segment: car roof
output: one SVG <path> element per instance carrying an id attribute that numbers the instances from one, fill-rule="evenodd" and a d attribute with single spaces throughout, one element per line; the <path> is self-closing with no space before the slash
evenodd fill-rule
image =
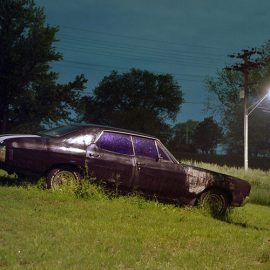
<path id="1" fill-rule="evenodd" d="M 75 124 L 73 125 L 87 128 L 96 128 L 102 130 L 108 131 L 112 131 L 124 133 L 135 135 L 157 139 L 157 138 L 151 135 L 139 132 L 126 129 L 118 128 L 104 125 L 92 124 Z"/>

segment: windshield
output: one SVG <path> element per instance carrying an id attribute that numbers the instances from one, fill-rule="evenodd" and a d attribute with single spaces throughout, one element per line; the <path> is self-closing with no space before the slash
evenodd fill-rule
<path id="1" fill-rule="evenodd" d="M 43 131 L 38 133 L 38 135 L 42 135 L 54 137 L 60 137 L 70 133 L 77 130 L 81 129 L 82 127 L 74 125 L 69 125 L 71 126 L 63 126 L 56 128 L 51 129 Z"/>

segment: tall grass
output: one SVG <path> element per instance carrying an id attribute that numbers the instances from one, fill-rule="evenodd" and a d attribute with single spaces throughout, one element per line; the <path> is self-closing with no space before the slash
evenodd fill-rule
<path id="1" fill-rule="evenodd" d="M 222 166 L 215 164 L 194 161 L 192 160 L 181 160 L 182 163 L 188 164 L 199 167 L 211 170 L 246 180 L 250 183 L 252 187 L 250 197 L 250 202 L 257 204 L 270 206 L 270 171 L 265 171 L 257 169 L 250 169 L 246 172 L 243 168 L 234 167 Z M 87 198 L 95 195 L 94 189 L 101 189 L 95 185 L 90 185 L 91 179 L 87 176 L 85 180 L 82 180 L 81 185 L 69 186 L 63 187 L 63 188 L 71 190 L 73 187 L 73 191 L 76 196 L 81 197 Z M 1 183 L 7 183 L 10 185 L 15 185 L 19 184 L 21 186 L 25 185 L 29 185 L 29 182 L 23 182 L 14 175 L 7 175 L 6 171 L 0 170 Z M 37 184 L 42 186 L 42 181 Z"/>
<path id="2" fill-rule="evenodd" d="M 235 155 L 218 155 L 210 154 L 204 155 L 206 154 L 193 153 L 177 152 L 173 152 L 174 156 L 179 160 L 187 160 L 201 162 L 206 163 L 219 164 L 217 165 L 222 166 L 226 165 L 230 167 L 242 167 L 243 165 L 243 156 Z M 250 156 L 249 159 L 249 167 L 253 169 L 269 170 L 270 168 L 270 158 L 264 157 L 254 157 Z"/>
<path id="3" fill-rule="evenodd" d="M 189 164 L 211 170 L 229 175 L 246 180 L 250 183 L 252 187 L 250 197 L 250 202 L 258 204 L 270 206 L 270 171 L 265 171 L 257 169 L 249 169 L 247 172 L 242 168 L 224 166 L 220 166 L 216 164 L 206 163 L 187 160 L 181 160 L 182 163 Z"/>

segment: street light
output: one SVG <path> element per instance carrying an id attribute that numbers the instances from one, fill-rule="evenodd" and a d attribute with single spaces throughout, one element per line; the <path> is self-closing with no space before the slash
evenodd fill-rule
<path id="1" fill-rule="evenodd" d="M 251 113 L 257 108 L 266 97 L 269 97 L 270 99 L 270 89 L 268 89 L 267 94 L 263 96 L 260 100 L 253 104 L 249 107 L 246 106 L 247 102 L 246 98 L 243 99 L 245 99 L 244 102 L 244 168 L 246 172 L 248 169 L 248 118 Z"/>

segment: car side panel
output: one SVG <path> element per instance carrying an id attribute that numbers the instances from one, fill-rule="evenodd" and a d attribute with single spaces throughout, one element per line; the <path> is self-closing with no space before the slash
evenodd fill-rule
<path id="1" fill-rule="evenodd" d="M 95 157 L 87 156 L 86 158 L 87 162 L 89 175 L 95 177 L 98 181 L 102 181 L 106 182 L 108 186 L 114 187 L 118 186 L 128 191 L 131 187 L 133 178 L 134 178 L 135 162 L 133 156 L 123 155 L 118 154 L 107 151 L 101 151 L 99 152 L 99 156 Z"/>
<path id="2" fill-rule="evenodd" d="M 46 165 L 44 161 L 47 157 L 46 146 L 46 142 L 43 138 L 32 139 L 27 138 L 23 139 L 18 139 L 14 141 L 7 142 L 7 155 L 6 166 L 10 168 L 14 171 L 18 173 L 29 175 L 40 174 L 45 169 Z"/>
<path id="3" fill-rule="evenodd" d="M 152 159 L 141 157 L 136 157 L 137 171 L 137 175 L 136 180 L 134 184 L 135 188 L 147 194 L 155 195 L 158 197 L 164 198 L 166 197 L 170 199 L 179 201 L 180 202 L 185 202 L 187 197 L 192 197 L 192 194 L 188 192 L 188 187 L 186 181 L 186 177 L 185 172 L 181 166 L 172 162 L 156 161 Z"/>

